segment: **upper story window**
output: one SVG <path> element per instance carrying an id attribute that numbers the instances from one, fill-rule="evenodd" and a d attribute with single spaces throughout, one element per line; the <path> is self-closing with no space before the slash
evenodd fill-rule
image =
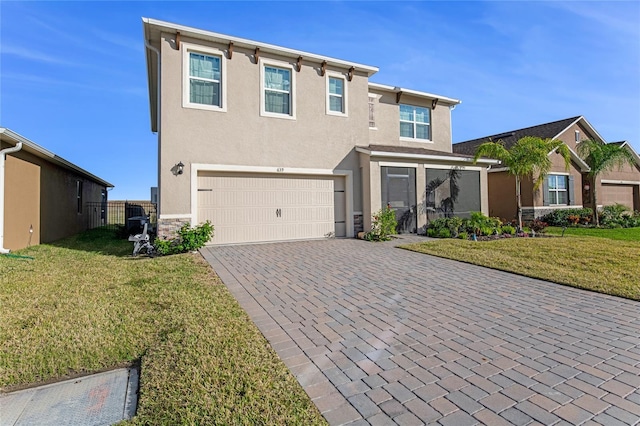
<path id="1" fill-rule="evenodd" d="M 550 205 L 568 205 L 568 176 L 564 175 L 548 175 L 548 199 Z"/>
<path id="2" fill-rule="evenodd" d="M 426 108 L 400 104 L 400 137 L 404 139 L 424 140 L 427 141 L 431 139 L 430 126 L 430 110 Z"/>
<path id="3" fill-rule="evenodd" d="M 347 116 L 347 87 L 344 78 L 338 74 L 332 74 L 327 73 L 327 114 L 336 115 L 340 115 Z"/>
<path id="4" fill-rule="evenodd" d="M 261 88 L 261 115 L 266 116 L 282 118 L 295 119 L 295 73 L 292 66 L 285 62 L 274 61 L 260 58 Z"/>
<path id="5" fill-rule="evenodd" d="M 576 143 L 580 143 L 580 132 L 579 130 L 575 130 L 575 141 Z"/>
<path id="6" fill-rule="evenodd" d="M 226 111 L 226 97 L 225 82 L 226 64 L 225 59 L 221 52 L 215 49 L 186 44 L 183 52 L 183 72 L 184 76 L 183 95 L 183 107 L 222 111 Z"/>

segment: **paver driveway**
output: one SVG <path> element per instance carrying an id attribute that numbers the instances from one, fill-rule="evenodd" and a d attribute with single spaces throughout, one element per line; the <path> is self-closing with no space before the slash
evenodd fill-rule
<path id="1" fill-rule="evenodd" d="M 201 251 L 307 392 L 330 424 L 405 424 L 438 423 L 446 425 L 487 424 L 638 424 L 640 413 L 640 303 L 398 249 L 387 243 L 371 243 L 355 240 L 330 240 L 243 246 L 211 247 Z"/>

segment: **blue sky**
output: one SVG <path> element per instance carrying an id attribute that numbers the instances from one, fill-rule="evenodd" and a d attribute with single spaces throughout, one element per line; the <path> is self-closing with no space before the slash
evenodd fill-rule
<path id="1" fill-rule="evenodd" d="M 114 184 L 109 199 L 149 199 L 149 187 L 156 185 L 157 140 L 150 127 L 141 17 L 148 17 L 380 67 L 371 81 L 439 94 L 464 101 L 452 113 L 454 142 L 461 141 L 583 114 L 607 141 L 628 140 L 640 153 L 640 1 L 579 2 L 514 1 L 484 2 L 184 2 L 0 2 L 0 126 L 7 127 Z"/>

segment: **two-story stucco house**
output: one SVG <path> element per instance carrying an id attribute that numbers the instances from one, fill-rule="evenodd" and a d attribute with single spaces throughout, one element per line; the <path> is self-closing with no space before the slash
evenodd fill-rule
<path id="1" fill-rule="evenodd" d="M 216 228 L 212 244 L 220 244 L 354 236 L 358 231 L 370 229 L 372 213 L 389 204 L 396 212 L 402 232 L 420 232 L 428 220 L 439 215 L 463 215 L 480 210 L 488 214 L 487 167 L 498 162 L 484 159 L 474 165 L 468 155 L 452 154 L 451 109 L 461 102 L 453 98 L 369 82 L 370 77 L 379 70 L 375 67 L 156 20 L 143 18 L 152 130 L 158 133 L 159 235 L 167 236 L 185 221 L 195 224 L 210 220 Z"/>

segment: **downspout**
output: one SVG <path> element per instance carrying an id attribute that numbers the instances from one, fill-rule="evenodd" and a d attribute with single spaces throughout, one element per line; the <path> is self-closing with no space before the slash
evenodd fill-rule
<path id="1" fill-rule="evenodd" d="M 158 190 L 156 208 L 156 214 L 159 222 L 160 213 L 161 199 L 161 156 L 161 101 L 161 57 L 159 49 L 151 45 L 149 41 L 145 38 L 144 42 L 146 47 L 155 53 L 157 57 L 157 76 L 158 82 L 157 82 L 156 105 L 156 130 L 158 138 L 157 146 L 158 152 L 158 168 L 157 172 Z"/>
<path id="2" fill-rule="evenodd" d="M 10 250 L 4 248 L 4 229 L 5 191 L 5 165 L 6 155 L 12 153 L 20 151 L 22 148 L 22 142 L 17 142 L 17 144 L 13 147 L 0 150 L 0 254 L 7 254 Z"/>

